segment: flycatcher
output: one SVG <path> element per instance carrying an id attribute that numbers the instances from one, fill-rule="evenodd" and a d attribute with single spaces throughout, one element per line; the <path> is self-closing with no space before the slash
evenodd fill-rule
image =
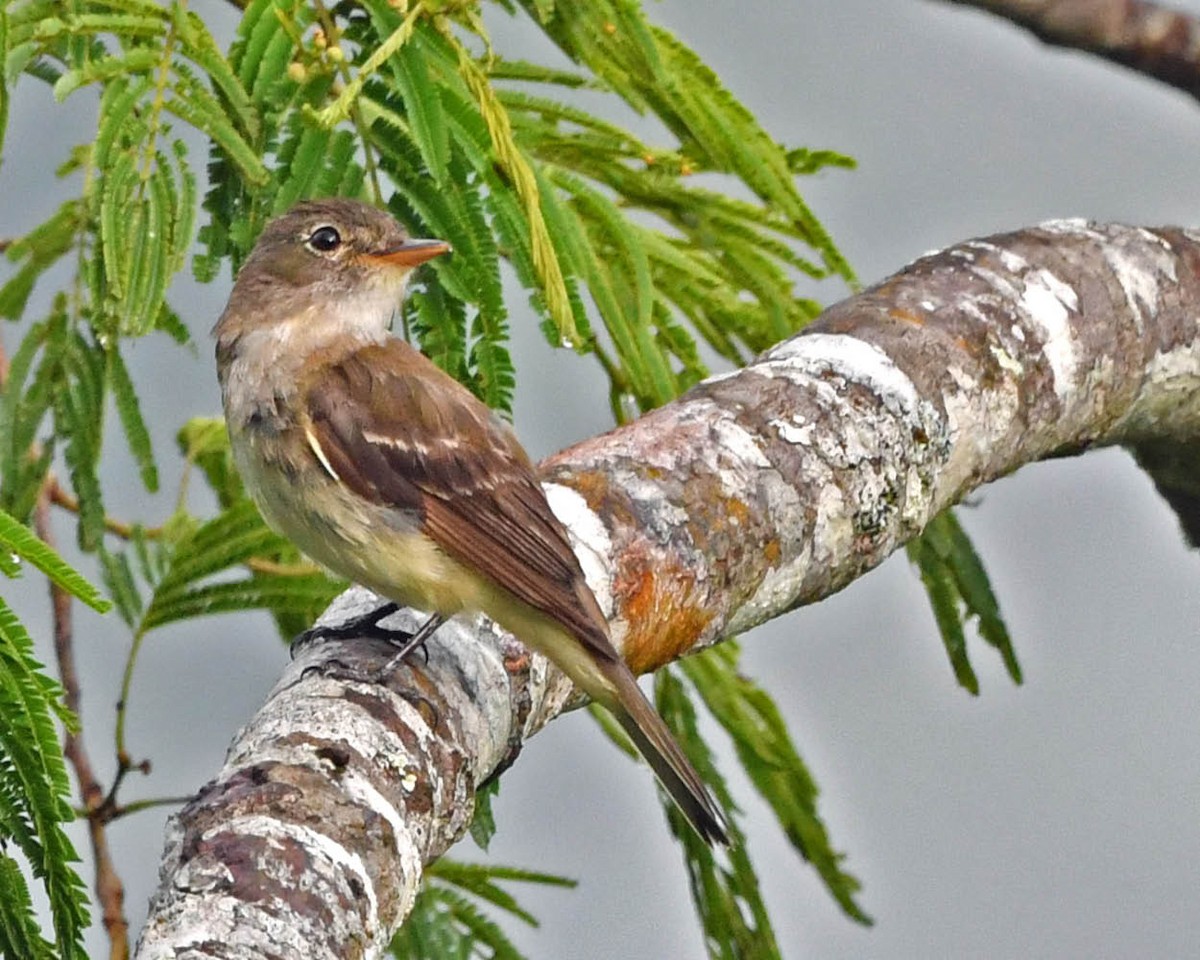
<path id="1" fill-rule="evenodd" d="M 589 696 L 609 710 L 634 741 L 673 800 L 702 838 L 727 844 L 725 824 L 705 787 L 610 641 L 607 625 L 562 527 L 552 512 L 528 457 L 508 425 L 463 387 L 403 340 L 389 335 L 390 322 L 415 267 L 450 250 L 444 241 L 412 239 L 392 217 L 372 207 L 342 198 L 303 202 L 266 227 L 238 276 L 227 306 L 214 329 L 219 377 L 235 463 L 267 522 L 314 560 L 394 601 L 433 613 L 426 636 L 445 618 L 461 611 L 482 611 L 530 646 L 548 656 Z"/>

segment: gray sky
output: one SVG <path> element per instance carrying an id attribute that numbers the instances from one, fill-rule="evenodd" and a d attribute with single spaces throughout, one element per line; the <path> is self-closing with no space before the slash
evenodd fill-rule
<path id="1" fill-rule="evenodd" d="M 974 700 L 955 686 L 917 578 L 898 557 L 837 596 L 755 631 L 746 638 L 746 668 L 776 696 L 822 789 L 822 812 L 877 925 L 863 930 L 843 918 L 743 785 L 752 846 L 785 955 L 829 958 L 1028 957 L 1177 957 L 1196 952 L 1194 907 L 1200 885 L 1200 731 L 1194 692 L 1200 685 L 1200 558 L 1184 549 L 1173 518 L 1123 452 L 1109 451 L 1033 467 L 983 490 L 961 514 L 988 565 L 1025 668 L 1026 685 L 1014 689 L 989 651 L 974 647 L 984 693 Z M 1195 157 L 1200 156 L 1200 105 L 1175 92 L 1080 55 L 1057 52 L 984 15 L 924 0 L 813 0 L 701 5 L 663 0 L 649 14 L 691 43 L 783 143 L 848 151 L 861 162 L 855 173 L 830 172 L 801 186 L 865 282 L 880 279 L 928 249 L 1054 217 L 1078 216 L 1151 225 L 1200 223 Z M 582 714 L 551 724 L 504 777 L 493 856 L 500 861 L 577 876 L 581 888 L 522 896 L 543 921 L 540 931 L 513 931 L 534 958 L 691 957 L 702 951 L 681 868 L 656 809 L 650 777 L 609 748 Z M 132 696 L 129 737 L 135 754 L 153 759 L 154 775 L 129 782 L 123 797 L 187 793 L 213 775 L 231 736 L 264 697 L 285 657 L 259 617 L 224 618 L 150 636 Z M 516 427 L 538 456 L 606 427 L 603 385 L 588 361 L 548 351 L 514 299 L 519 385 Z M 174 301 L 198 339 L 194 356 L 149 339 L 131 350 L 135 379 L 154 410 L 160 459 L 170 462 L 173 432 L 184 417 L 220 409 L 206 334 L 229 289 L 227 279 L 204 289 L 185 282 Z M 84 96 L 60 114 L 37 83 L 20 87 L 0 178 L 0 234 L 11 235 L 36 223 L 55 206 L 46 173 L 92 118 Z M 89 744 L 101 773 L 111 770 L 109 729 L 126 640 L 118 626 L 80 612 L 78 642 Z M 163 817 L 143 815 L 117 823 L 112 835 L 135 929 L 155 880 Z M 146 501 L 132 481 L 109 486 L 114 513 L 144 513 Z M 45 621 L 39 590 L 19 592 L 15 601 L 34 628 Z M 152 501 L 152 517 L 170 511 L 170 493 Z M 499 44 L 511 30 L 495 16 Z M 118 441 L 108 455 L 125 464 Z"/>

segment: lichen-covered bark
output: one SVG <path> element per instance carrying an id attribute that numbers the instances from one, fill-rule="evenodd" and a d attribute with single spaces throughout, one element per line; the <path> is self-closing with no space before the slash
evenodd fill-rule
<path id="1" fill-rule="evenodd" d="M 630 425 L 566 450 L 543 465 L 551 503 L 573 532 L 584 567 L 629 661 L 643 671 L 838 590 L 918 533 L 933 516 L 978 486 L 1035 460 L 1117 443 L 1137 447 L 1161 487 L 1195 492 L 1188 470 L 1200 438 L 1200 234 L 1063 221 L 960 245 L 922 258 L 886 281 L 833 307 L 803 333 L 770 350 L 746 369 L 710 379 L 680 399 Z M 382 643 L 310 643 L 232 748 L 224 769 L 172 822 L 156 899 L 137 956 L 375 957 L 411 905 L 423 865 L 440 855 L 466 829 L 477 784 L 515 758 L 521 742 L 577 699 L 559 671 L 488 625 L 452 622 L 430 644 L 428 662 L 415 658 L 383 685 L 371 676 L 391 653 Z M 338 623 L 372 601 L 354 590 L 324 619 Z"/>

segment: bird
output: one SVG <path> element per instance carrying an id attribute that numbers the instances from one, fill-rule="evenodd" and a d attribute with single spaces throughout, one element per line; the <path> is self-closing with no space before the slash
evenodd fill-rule
<path id="1" fill-rule="evenodd" d="M 395 218 L 374 206 L 346 198 L 304 200 L 266 225 L 237 276 L 227 304 L 214 328 L 218 377 L 234 463 L 266 523 L 317 563 L 393 602 L 381 612 L 407 605 L 432 615 L 401 650 L 426 641 L 446 618 L 462 612 L 482 612 L 526 644 L 549 658 L 592 700 L 608 710 L 628 734 L 690 826 L 710 845 L 729 843 L 727 823 L 696 771 L 644 694 L 611 640 L 606 618 L 586 581 L 565 529 L 549 506 L 533 465 L 508 422 L 389 328 L 416 267 L 451 250 L 446 241 L 412 238 Z"/>

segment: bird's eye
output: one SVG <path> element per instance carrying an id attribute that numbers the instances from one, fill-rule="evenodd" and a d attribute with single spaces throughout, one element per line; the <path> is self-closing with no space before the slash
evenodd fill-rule
<path id="1" fill-rule="evenodd" d="M 306 244 L 313 250 L 320 253 L 329 253 L 337 249 L 342 244 L 342 239 L 337 229 L 332 226 L 325 225 L 317 228 L 310 235 Z"/>

